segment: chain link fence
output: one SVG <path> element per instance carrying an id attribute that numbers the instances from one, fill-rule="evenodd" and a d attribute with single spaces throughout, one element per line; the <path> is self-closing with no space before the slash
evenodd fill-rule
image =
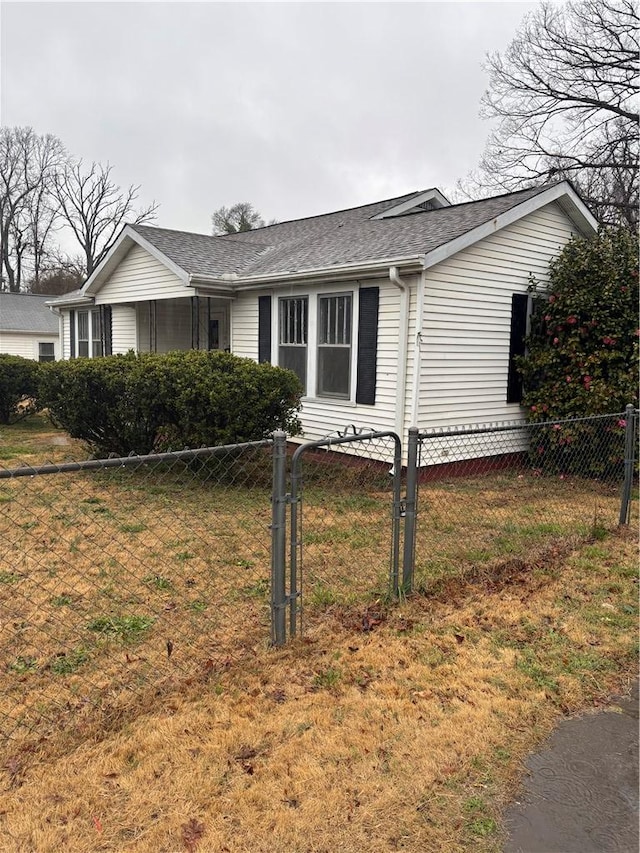
<path id="1" fill-rule="evenodd" d="M 279 645 L 334 606 L 358 616 L 367 631 L 381 601 L 412 590 L 427 592 L 448 579 L 537 564 L 587 539 L 599 539 L 619 523 L 630 523 L 638 415 L 631 409 L 621 414 L 540 424 L 511 423 L 422 432 L 410 430 L 406 459 L 395 433 L 348 430 L 316 442 L 290 447 L 283 432 L 268 441 L 138 457 L 0 469 L 0 736 L 16 739 L 26 732 L 41 738 L 72 731 L 76 737 L 92 737 L 181 686 L 214 682 L 219 673 L 270 640 Z"/>
<path id="2" fill-rule="evenodd" d="M 430 589 L 446 578 L 494 572 L 501 567 L 532 565 L 590 538 L 597 539 L 629 519 L 634 447 L 637 441 L 637 414 L 628 409 L 625 413 L 544 423 L 507 423 L 421 432 L 418 437 L 419 492 L 413 590 Z"/>
<path id="3" fill-rule="evenodd" d="M 397 590 L 401 539 L 401 443 L 395 432 L 357 432 L 354 428 L 302 446 L 292 455 L 290 484 L 290 633 L 294 634 L 302 628 L 303 618 L 333 606 L 361 603 Z"/>
<path id="4" fill-rule="evenodd" d="M 271 440 L 243 445 L 155 455 L 0 470 L 0 731 L 6 738 L 18 728 L 46 733 L 81 726 L 98 708 L 103 715 L 117 715 L 147 685 L 157 692 L 184 679 L 213 677 L 243 642 L 267 642 L 269 628 Z"/>

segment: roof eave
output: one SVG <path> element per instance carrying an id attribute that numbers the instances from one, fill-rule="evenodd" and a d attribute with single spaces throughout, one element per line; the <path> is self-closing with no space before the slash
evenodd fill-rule
<path id="1" fill-rule="evenodd" d="M 93 297 L 80 295 L 71 299 L 65 299 L 63 296 L 58 299 L 49 301 L 44 303 L 52 309 L 80 307 L 88 305 L 93 305 L 94 301 Z"/>
<path id="2" fill-rule="evenodd" d="M 434 249 L 425 256 L 425 269 L 429 268 L 511 224 L 549 204 L 556 201 L 573 221 L 581 235 L 587 237 L 595 235 L 598 229 L 598 222 L 568 181 L 563 181 L 516 205 L 503 213 L 450 241 Z"/>
<path id="3" fill-rule="evenodd" d="M 378 277 L 387 276 L 389 267 L 394 266 L 402 268 L 406 272 L 414 268 L 416 272 L 422 269 L 424 253 L 408 256 L 371 260 L 353 264 L 337 265 L 329 267 L 309 268 L 293 271 L 240 277 L 234 286 L 234 290 L 238 292 L 248 290 L 258 289 L 266 285 L 289 284 L 311 280 L 319 282 L 352 279 L 365 276 Z"/>

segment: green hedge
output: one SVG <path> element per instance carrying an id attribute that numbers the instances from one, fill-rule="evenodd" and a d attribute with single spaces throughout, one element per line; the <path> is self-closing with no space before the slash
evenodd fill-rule
<path id="1" fill-rule="evenodd" d="M 228 444 L 261 439 L 276 429 L 283 429 L 293 435 L 300 431 L 297 415 L 302 391 L 298 378 L 290 371 L 222 352 L 185 351 L 162 354 L 125 354 L 92 359 L 82 358 L 43 365 L 39 402 L 50 411 L 53 419 L 73 437 L 83 439 L 99 454 L 142 454 L 160 450 Z"/>
<path id="2" fill-rule="evenodd" d="M 37 392 L 41 364 L 33 360 L 6 354 L 0 354 L 0 423 L 6 424 L 35 410 L 36 406 L 35 399 Z"/>

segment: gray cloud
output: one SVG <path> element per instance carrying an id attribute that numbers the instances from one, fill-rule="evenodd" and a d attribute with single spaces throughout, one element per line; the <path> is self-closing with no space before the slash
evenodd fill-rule
<path id="1" fill-rule="evenodd" d="M 142 184 L 144 200 L 160 201 L 159 225 L 208 232 L 212 209 L 239 200 L 251 200 L 265 217 L 282 220 L 354 205 L 433 185 L 450 187 L 477 164 L 489 127 L 478 118 L 479 99 L 487 83 L 481 64 L 486 51 L 505 48 L 531 3 L 327 3 L 323 4 L 265 3 L 2 3 L 0 110 L 3 124 L 30 124 L 39 132 L 53 132 L 79 157 L 113 162 L 118 181 Z"/>

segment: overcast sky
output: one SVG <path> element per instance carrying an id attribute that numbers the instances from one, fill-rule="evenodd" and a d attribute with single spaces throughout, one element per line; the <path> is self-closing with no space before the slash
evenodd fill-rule
<path id="1" fill-rule="evenodd" d="M 478 116 L 480 98 L 488 82 L 482 67 L 485 52 L 505 49 L 532 3 L 1 3 L 1 123 L 33 126 L 38 132 L 58 135 L 70 152 L 87 160 L 111 161 L 118 182 L 142 184 L 141 200 L 161 203 L 156 225 L 209 233 L 212 210 L 242 200 L 251 201 L 265 218 L 283 220 L 353 206 L 432 186 L 448 189 L 477 165 L 490 126 Z"/>

